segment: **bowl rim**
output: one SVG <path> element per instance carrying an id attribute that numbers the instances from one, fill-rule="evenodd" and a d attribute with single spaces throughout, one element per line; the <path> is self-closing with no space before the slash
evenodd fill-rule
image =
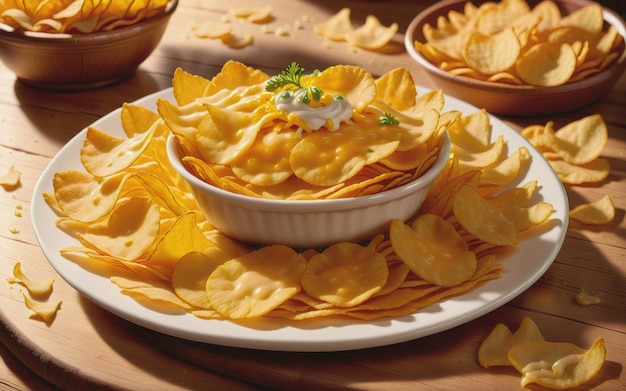
<path id="1" fill-rule="evenodd" d="M 458 82 L 473 88 L 484 90 L 521 93 L 527 95 L 536 95 L 548 93 L 562 93 L 584 89 L 594 85 L 602 83 L 623 72 L 626 67 L 626 23 L 618 13 L 602 5 L 603 18 L 605 22 L 615 27 L 623 38 L 621 54 L 606 68 L 600 72 L 576 81 L 552 87 L 534 86 L 525 84 L 521 85 L 509 84 L 479 80 L 466 77 L 453 75 L 446 71 L 439 68 L 416 50 L 414 45 L 415 35 L 424 20 L 434 12 L 452 5 L 462 5 L 471 0 L 444 0 L 431 5 L 415 16 L 408 26 L 405 34 L 404 41 L 407 52 L 421 66 L 434 75 L 452 82 Z M 565 2 L 558 0 L 553 0 L 556 4 Z M 591 0 L 587 3 L 595 3 Z"/>
<path id="2" fill-rule="evenodd" d="M 205 182 L 198 178 L 186 169 L 180 159 L 179 149 L 173 134 L 169 134 L 166 144 L 166 152 L 171 165 L 191 187 L 196 187 L 216 196 L 229 203 L 244 208 L 283 213 L 311 213 L 344 211 L 382 204 L 404 197 L 430 185 L 441 172 L 449 159 L 451 147 L 451 142 L 447 131 L 442 135 L 439 147 L 438 156 L 434 163 L 421 176 L 410 182 L 401 186 L 378 193 L 364 196 L 333 199 L 296 200 L 283 200 L 264 198 L 258 198 L 240 194 L 221 189 Z"/>
<path id="3" fill-rule="evenodd" d="M 147 25 L 152 25 L 170 17 L 177 8 L 179 0 L 170 0 L 165 7 L 165 11 L 146 19 L 134 23 L 108 31 L 101 31 L 89 33 L 50 33 L 46 32 L 30 31 L 20 28 L 15 28 L 0 21 L 0 37 L 5 37 L 9 38 L 43 43 L 47 43 L 51 41 L 60 42 L 66 42 L 79 41 L 86 38 L 93 40 L 108 38 L 108 37 L 121 35 L 131 32 L 140 27 L 144 27 Z"/>

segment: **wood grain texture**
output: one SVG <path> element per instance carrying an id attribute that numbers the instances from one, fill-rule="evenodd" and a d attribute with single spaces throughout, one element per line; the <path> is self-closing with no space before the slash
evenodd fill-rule
<path id="1" fill-rule="evenodd" d="M 273 29 L 306 17 L 309 22 L 291 36 L 280 37 L 261 33 L 258 26 L 250 26 L 255 38 L 254 46 L 232 50 L 218 41 L 197 39 L 186 34 L 189 24 L 218 19 L 231 7 L 251 3 L 247 1 L 182 0 L 159 47 L 128 81 L 95 91 L 61 94 L 30 89 L 16 82 L 13 74 L 0 65 L 0 175 L 13 165 L 23 173 L 19 189 L 0 189 L 0 379 L 0 390 L 107 389 L 135 390 L 232 389 L 282 389 L 437 390 L 448 389 L 483 390 L 519 389 L 519 375 L 509 368 L 482 369 L 475 360 L 478 345 L 498 322 L 515 329 L 524 316 L 532 317 L 548 340 L 570 341 L 587 348 L 596 337 L 603 337 L 607 347 L 607 362 L 597 377 L 577 390 L 622 390 L 626 388 L 626 119 L 626 75 L 597 103 L 576 111 L 547 117 L 501 118 L 518 130 L 527 125 L 552 121 L 558 126 L 592 113 L 601 113 L 609 128 L 609 142 L 603 155 L 611 164 L 611 176 L 598 186 L 567 186 L 571 206 L 593 201 L 611 193 L 618 212 L 612 224 L 597 227 L 571 222 L 562 251 L 545 275 L 532 287 L 506 305 L 478 319 L 445 332 L 401 344 L 357 351 L 330 353 L 293 353 L 246 350 L 191 342 L 147 330 L 112 315 L 81 296 L 55 273 L 39 248 L 30 220 L 30 204 L 37 178 L 61 147 L 90 123 L 125 103 L 171 86 L 172 72 L 179 67 L 211 78 L 226 60 L 235 59 L 273 73 L 294 59 L 310 70 L 340 63 L 360 64 L 377 75 L 399 66 L 408 66 L 419 85 L 433 87 L 403 50 L 402 33 L 414 15 L 430 2 L 268 0 L 274 7 Z M 323 44 L 312 30 L 312 23 L 324 20 L 344 6 L 350 7 L 355 25 L 363 22 L 367 14 L 376 14 L 383 23 L 399 22 L 400 29 L 391 51 L 380 53 L 348 50 L 342 43 Z M 32 278 L 56 278 L 53 295 L 64 299 L 60 312 L 49 325 L 34 317 L 24 305 L 19 286 L 5 283 L 17 261 Z M 601 298 L 601 304 L 584 307 L 574 303 L 574 295 L 583 289 Z"/>

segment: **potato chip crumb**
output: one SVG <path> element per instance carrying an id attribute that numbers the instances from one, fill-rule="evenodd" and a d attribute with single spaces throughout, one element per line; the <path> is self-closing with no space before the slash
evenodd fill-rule
<path id="1" fill-rule="evenodd" d="M 581 289 L 582 290 L 575 295 L 575 299 L 576 303 L 582 306 L 586 306 L 598 304 L 602 301 L 599 297 L 590 294 Z"/>
<path id="2" fill-rule="evenodd" d="M 10 165 L 8 173 L 0 177 L 0 185 L 7 189 L 11 190 L 16 188 L 19 184 L 22 173 L 19 171 L 15 170 L 14 165 Z"/>
<path id="3" fill-rule="evenodd" d="M 13 234 L 17 234 L 21 232 L 16 228 L 17 227 L 12 226 L 10 227 L 9 228 L 9 232 Z"/>

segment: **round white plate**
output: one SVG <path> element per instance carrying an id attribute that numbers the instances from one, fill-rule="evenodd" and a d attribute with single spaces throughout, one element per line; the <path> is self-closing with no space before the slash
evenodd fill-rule
<path id="1" fill-rule="evenodd" d="M 382 346 L 411 340 L 447 330 L 475 319 L 505 304 L 526 290 L 545 273 L 559 252 L 565 236 L 568 222 L 568 200 L 562 184 L 546 160 L 527 140 L 497 118 L 490 117 L 493 137 L 502 134 L 508 142 L 509 152 L 526 145 L 532 157 L 530 168 L 516 184 L 523 184 L 530 180 L 538 180 L 540 188 L 537 197 L 554 205 L 555 212 L 549 221 L 531 235 L 524 237 L 516 248 L 499 257 L 497 261 L 504 265 L 504 273 L 500 279 L 490 281 L 465 294 L 428 307 L 412 315 L 399 318 L 365 322 L 350 320 L 325 319 L 287 323 L 283 320 L 264 319 L 244 324 L 218 320 L 203 320 L 186 313 L 162 313 L 146 307 L 120 292 L 119 288 L 110 282 L 108 277 L 92 273 L 61 256 L 59 252 L 62 248 L 77 245 L 78 241 L 55 227 L 56 216 L 43 199 L 42 192 L 53 192 L 52 179 L 56 172 L 69 169 L 82 170 L 79 154 L 86 132 L 82 131 L 63 147 L 42 174 L 35 188 L 32 201 L 32 218 L 36 235 L 42 249 L 49 262 L 62 278 L 82 294 L 105 309 L 127 320 L 147 328 L 180 338 L 226 346 L 279 351 L 341 351 Z M 120 117 L 120 108 L 93 123 L 97 128 L 116 135 L 123 135 Z M 173 101 L 171 88 L 143 97 L 135 103 L 156 111 L 155 101 L 161 97 Z M 476 107 L 446 95 L 446 109 L 469 114 L 478 111 Z"/>

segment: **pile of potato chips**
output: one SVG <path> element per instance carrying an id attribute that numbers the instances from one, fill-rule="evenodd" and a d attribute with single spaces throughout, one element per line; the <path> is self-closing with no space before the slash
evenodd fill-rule
<path id="1" fill-rule="evenodd" d="M 595 3 L 581 8 L 567 15 L 562 15 L 557 5 L 553 1 L 544 0 L 532 8 L 523 0 L 504 0 L 500 2 L 486 2 L 478 7 L 467 1 L 462 12 L 452 11 L 438 18 L 436 27 L 426 23 L 423 27 L 424 42 L 415 41 L 415 48 L 432 63 L 452 74 L 492 82 L 520 85 L 551 87 L 583 79 L 607 68 L 620 56 L 624 49 L 624 39 L 613 25 L 605 30 L 601 4 Z"/>
<path id="2" fill-rule="evenodd" d="M 146 0 L 136 1 L 114 0 L 57 0 L 27 1 L 9 0 L 0 3 L 0 22 L 18 29 L 41 32 L 54 33 L 90 33 L 111 30 L 136 23 L 164 12 L 170 0 Z"/>
<path id="3" fill-rule="evenodd" d="M 442 134 L 460 113 L 454 112 L 442 113 L 443 99 L 440 91 L 416 98 L 416 90 L 408 69 L 399 68 L 376 79 L 363 68 L 343 65 L 330 67 L 319 73 L 304 76 L 303 86 L 322 89 L 324 93 L 317 105 L 338 95 L 348 100 L 353 108 L 352 119 L 337 124 L 338 130 L 329 130 L 328 122 L 319 129 L 312 129 L 300 116 L 279 110 L 274 102 L 275 96 L 288 92 L 282 88 L 269 93 L 264 86 L 271 76 L 235 61 L 228 61 L 215 79 L 202 81 L 180 69 L 175 72 L 173 84 L 177 104 L 162 100 L 158 101 L 158 112 L 176 137 L 187 169 L 206 182 L 226 190 L 255 197 L 279 199 L 329 199 L 359 196 L 384 191 L 410 182 L 427 170 L 437 158 Z M 387 126 L 379 122 L 384 114 L 399 120 L 397 125 Z"/>
<path id="4" fill-rule="evenodd" d="M 515 188 L 516 179 L 531 162 L 528 152 L 523 146 L 511 152 L 502 136 L 492 140 L 489 116 L 484 110 L 465 115 L 458 113 L 440 114 L 444 101 L 440 90 L 416 98 L 414 82 L 406 70 L 400 68 L 382 76 L 374 82 L 377 100 L 393 113 L 420 105 L 414 116 L 437 113 L 436 129 L 443 125 L 450 135 L 452 151 L 446 166 L 436 180 L 418 216 L 407 222 L 393 221 L 388 235 L 379 235 L 366 243 L 337 243 L 324 249 L 295 250 L 281 245 L 254 247 L 234 240 L 215 230 L 198 209 L 186 185 L 169 164 L 165 151 L 165 140 L 171 133 L 183 140 L 196 131 L 209 105 L 214 110 L 212 95 L 221 92 L 235 105 L 250 105 L 245 94 L 230 95 L 229 90 L 236 85 L 250 87 L 267 76 L 240 64 L 226 63 L 222 72 L 210 80 L 177 71 L 174 77 L 174 92 L 178 105 L 160 103 L 159 109 L 186 110 L 177 126 L 186 125 L 174 134 L 160 114 L 138 105 L 126 104 L 121 108 L 121 121 L 125 136 L 116 136 L 93 127 L 88 128 L 80 156 L 84 169 L 56 172 L 53 181 L 54 193 L 43 194 L 47 203 L 59 216 L 56 227 L 77 238 L 78 244 L 61 250 L 63 257 L 106 274 L 124 293 L 169 312 L 174 308 L 208 319 L 234 319 L 268 317 L 298 320 L 329 316 L 345 316 L 364 320 L 407 315 L 429 305 L 463 293 L 484 282 L 502 276 L 503 266 L 496 262 L 498 250 L 518 244 L 519 233 L 546 221 L 552 214 L 552 205 L 537 200 L 538 183 L 534 180 Z M 423 138 L 417 132 L 412 139 L 404 140 L 408 146 Z M 412 165 L 411 155 L 403 155 L 407 165 Z M 229 138 L 224 136 L 218 143 L 228 143 Z"/>

